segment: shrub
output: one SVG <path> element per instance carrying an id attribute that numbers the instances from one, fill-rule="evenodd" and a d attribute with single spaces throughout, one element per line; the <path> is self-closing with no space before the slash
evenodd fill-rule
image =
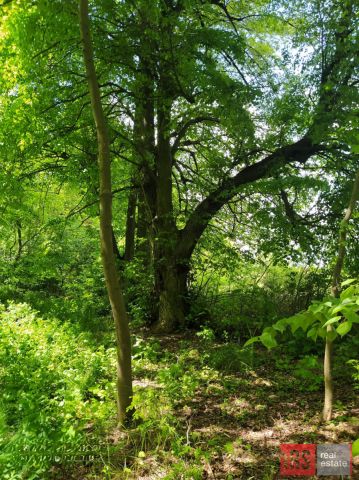
<path id="1" fill-rule="evenodd" d="M 207 362 L 209 366 L 223 372 L 230 373 L 236 373 L 245 370 L 254 363 L 254 359 L 252 354 L 253 352 L 252 348 L 245 351 L 238 345 L 231 343 L 222 345 L 218 345 L 212 348 L 208 356 Z"/>
<path id="2" fill-rule="evenodd" d="M 95 349 L 86 335 L 74 333 L 73 328 L 68 324 L 61 324 L 55 320 L 44 320 L 26 304 L 10 304 L 7 310 L 1 305 L 0 321 L 0 478 L 45 478 L 53 465 L 71 463 L 70 457 L 82 450 L 81 446 L 85 443 L 85 428 L 91 419 L 99 429 L 105 417 L 110 416 L 108 409 L 115 408 L 115 401 L 105 402 L 106 398 L 112 397 L 114 389 L 112 378 L 109 368 L 112 364 L 113 350 Z"/>

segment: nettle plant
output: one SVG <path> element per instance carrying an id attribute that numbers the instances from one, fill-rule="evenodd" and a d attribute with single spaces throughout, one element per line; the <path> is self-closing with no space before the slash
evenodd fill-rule
<path id="1" fill-rule="evenodd" d="M 334 341 L 338 336 L 342 337 L 350 332 L 354 324 L 359 324 L 359 283 L 354 279 L 350 279 L 343 282 L 340 286 L 347 287 L 343 290 L 338 298 L 331 296 L 326 297 L 321 301 L 316 301 L 312 302 L 308 309 L 288 318 L 281 319 L 269 327 L 265 328 L 260 336 L 253 337 L 246 342 L 244 347 L 248 346 L 256 342 L 260 342 L 269 349 L 278 346 L 277 336 L 284 333 L 289 326 L 293 336 L 300 329 L 307 333 L 307 337 L 315 341 L 318 337 Z"/>

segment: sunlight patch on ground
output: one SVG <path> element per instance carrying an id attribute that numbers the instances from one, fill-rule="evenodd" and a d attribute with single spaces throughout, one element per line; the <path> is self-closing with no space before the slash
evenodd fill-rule
<path id="1" fill-rule="evenodd" d="M 133 386 L 136 387 L 140 387 L 144 388 L 146 387 L 157 388 L 161 388 L 161 385 L 158 383 L 154 381 L 144 378 L 142 379 L 138 379 L 133 381 Z"/>

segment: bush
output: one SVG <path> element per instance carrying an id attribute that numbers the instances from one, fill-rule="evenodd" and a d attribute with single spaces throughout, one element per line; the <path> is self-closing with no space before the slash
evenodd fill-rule
<path id="1" fill-rule="evenodd" d="M 311 270 L 306 271 L 301 269 L 277 265 L 269 267 L 263 274 L 254 267 L 251 271 L 238 272 L 240 280 L 235 283 L 235 289 L 229 289 L 230 284 L 226 285 L 223 279 L 220 287 L 215 285 L 216 279 L 215 274 L 204 290 L 192 293 L 193 297 L 189 317 L 189 326 L 197 328 L 204 324 L 212 329 L 217 339 L 226 340 L 226 333 L 232 339 L 242 343 L 249 338 L 258 334 L 263 328 L 272 324 L 277 319 L 294 314 L 303 309 L 307 308 L 311 300 L 319 298 L 325 295 L 328 283 L 326 270 L 322 270 L 318 272 Z M 257 280 L 252 279 L 257 276 Z"/>
<path id="2" fill-rule="evenodd" d="M 208 355 L 207 362 L 209 366 L 222 372 L 231 373 L 236 373 L 245 370 L 250 366 L 252 366 L 254 361 L 253 354 L 253 349 L 243 350 L 241 346 L 231 343 L 222 345 L 218 345 L 212 348 Z"/>
<path id="3" fill-rule="evenodd" d="M 114 388 L 112 374 L 115 370 L 112 359 L 115 353 L 111 350 L 95 349 L 86 335 L 76 334 L 69 324 L 61 324 L 56 320 L 43 320 L 26 304 L 10 304 L 7 310 L 1 305 L 0 321 L 0 477 L 5 478 L 44 479 L 54 465 L 58 464 L 62 467 L 71 463 L 71 456 L 83 450 L 82 446 L 86 443 L 85 430 L 90 421 L 94 421 L 99 432 L 104 418 L 114 416 L 115 403 L 112 399 Z M 104 401 L 111 396 L 111 402 Z"/>

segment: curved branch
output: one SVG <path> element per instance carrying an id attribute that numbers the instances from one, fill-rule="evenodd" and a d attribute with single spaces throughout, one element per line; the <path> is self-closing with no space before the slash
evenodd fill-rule
<path id="1" fill-rule="evenodd" d="M 172 158 L 174 156 L 178 149 L 180 145 L 181 140 L 184 138 L 187 132 L 190 127 L 199 123 L 206 121 L 219 123 L 219 119 L 215 117 L 203 115 L 189 120 L 182 125 L 178 132 L 175 132 L 176 137 L 173 145 L 171 149 L 172 154 Z"/>
<path id="2" fill-rule="evenodd" d="M 316 111 L 313 117 L 312 123 L 307 132 L 301 139 L 289 145 L 281 147 L 257 163 L 245 167 L 236 175 L 225 180 L 217 189 L 213 191 L 201 202 L 197 206 L 190 216 L 184 229 L 180 231 L 179 241 L 176 250 L 178 257 L 189 258 L 193 251 L 200 237 L 210 221 L 217 212 L 238 193 L 241 186 L 265 177 L 271 176 L 278 172 L 284 165 L 288 165 L 294 162 L 304 163 L 312 156 L 328 148 L 320 144 L 325 140 L 327 131 L 333 119 L 332 112 L 337 102 L 339 93 L 337 89 L 328 88 L 328 82 L 340 74 L 343 60 L 347 62 L 345 74 L 341 76 L 336 86 L 347 85 L 353 70 L 352 62 L 345 55 L 343 48 L 352 31 L 349 27 L 351 16 L 345 10 L 338 22 L 340 34 L 335 35 L 335 46 L 330 63 L 326 67 L 319 86 L 319 97 Z M 212 1 L 220 6 L 222 2 Z"/>
<path id="3" fill-rule="evenodd" d="M 220 209 L 238 193 L 239 188 L 243 185 L 254 182 L 259 179 L 272 175 L 278 171 L 282 166 L 295 162 L 305 163 L 311 156 L 319 152 L 323 147 L 317 144 L 314 144 L 308 136 L 304 136 L 302 139 L 290 145 L 279 148 L 273 153 L 257 163 L 248 166 L 244 168 L 235 176 L 227 179 L 195 208 L 185 227 L 180 233 L 180 239 L 177 249 L 177 255 L 186 257 L 190 256 L 199 239 L 209 222 Z"/>

